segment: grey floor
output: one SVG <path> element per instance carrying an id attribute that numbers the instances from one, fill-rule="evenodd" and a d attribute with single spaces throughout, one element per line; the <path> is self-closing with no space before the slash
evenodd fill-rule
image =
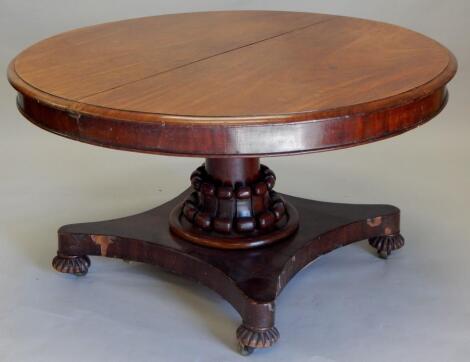
<path id="1" fill-rule="evenodd" d="M 386 261 L 376 258 L 366 241 L 341 249 L 319 259 L 295 277 L 277 301 L 277 325 L 281 334 L 280 343 L 270 350 L 257 352 L 248 358 L 253 361 L 468 361 L 470 357 L 470 232 L 470 173 L 469 76 L 470 54 L 468 40 L 469 29 L 464 20 L 469 14 L 468 2 L 456 1 L 447 7 L 433 1 L 408 1 L 405 8 L 383 2 L 358 1 L 354 8 L 342 0 L 329 7 L 305 2 L 292 3 L 291 9 L 347 14 L 392 22 L 423 32 L 445 43 L 456 53 L 460 63 L 459 74 L 450 86 L 450 102 L 442 114 L 425 126 L 393 139 L 346 150 L 294 157 L 263 159 L 278 175 L 278 191 L 305 197 L 338 202 L 391 203 L 402 209 L 402 230 L 408 244 Z M 62 224 L 124 216 L 150 208 L 171 198 L 188 185 L 189 174 L 202 160 L 145 155 L 109 150 L 66 140 L 36 128 L 21 117 L 15 107 L 15 93 L 3 78 L 0 84 L 1 127 L 0 136 L 0 361 L 248 361 L 237 354 L 234 333 L 240 321 L 236 312 L 218 296 L 205 288 L 145 265 L 93 257 L 91 271 L 86 277 L 77 278 L 53 272 L 49 263 L 56 250 L 56 228 Z M 185 7 L 181 1 L 159 6 L 137 0 L 131 10 L 124 7 L 130 3 L 105 1 L 91 12 L 92 1 L 85 1 L 76 7 L 72 1 L 19 2 L 0 0 L 1 37 L 0 69 L 5 69 L 9 60 L 23 47 L 53 33 L 97 22 L 154 13 L 224 8 L 248 8 L 245 1 L 206 2 L 204 6 Z M 269 7 L 255 0 L 250 8 L 282 8 L 281 3 L 273 1 Z"/>

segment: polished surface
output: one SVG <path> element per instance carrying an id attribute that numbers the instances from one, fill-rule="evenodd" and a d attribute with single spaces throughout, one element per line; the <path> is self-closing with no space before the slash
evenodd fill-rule
<path id="1" fill-rule="evenodd" d="M 13 71 L 30 86 L 42 92 L 74 103 L 74 109 L 87 111 L 87 105 L 114 110 L 181 116 L 199 116 L 216 123 L 215 117 L 247 117 L 246 122 L 251 124 L 253 116 L 286 115 L 293 113 L 317 114 L 329 110 L 339 114 L 341 109 L 390 98 L 405 100 L 417 96 L 429 81 L 437 78 L 443 85 L 456 65 L 450 53 L 436 42 L 424 36 L 393 25 L 353 18 L 305 13 L 268 12 L 223 12 L 182 14 L 135 19 L 81 29 L 59 35 L 39 43 L 24 51 L 13 63 Z"/>
<path id="2" fill-rule="evenodd" d="M 237 11 L 181 14 L 134 19 L 84 28 L 57 35 L 31 46 L 12 61 L 9 70 L 9 80 L 19 93 L 18 107 L 31 121 L 48 130 L 74 139 L 99 145 L 142 152 L 213 157 L 303 153 L 352 146 L 396 135 L 419 125 L 435 116 L 447 102 L 445 85 L 455 74 L 457 65 L 454 56 L 444 47 L 430 38 L 394 25 L 347 17 L 308 13 L 259 11 Z"/>
<path id="3" fill-rule="evenodd" d="M 189 361 L 199 358 L 204 361 L 381 362 L 411 361 L 468 362 L 470 326 L 468 276 L 470 272 L 468 226 L 468 189 L 470 153 L 468 112 L 469 48 L 465 34 L 469 33 L 468 0 L 457 0 L 450 4 L 411 0 L 404 7 L 395 2 L 376 0 L 316 2 L 301 0 L 295 8 L 374 18 L 408 27 L 438 39 L 455 52 L 461 65 L 459 74 L 451 84 L 449 105 L 439 118 L 414 132 L 382 142 L 343 151 L 261 160 L 278 173 L 280 192 L 311 198 L 341 202 L 396 203 L 403 211 L 402 229 L 408 238 L 406 249 L 385 262 L 372 256 L 366 242 L 339 249 L 333 254 L 320 258 L 290 283 L 279 300 L 277 324 L 282 333 L 279 345 L 272 350 L 255 354 L 248 360 L 236 354 L 234 334 L 239 321 L 236 310 L 207 288 L 141 263 L 128 264 L 111 258 L 93 258 L 89 276 L 82 278 L 69 277 L 51 272 L 50 259 L 57 246 L 55 234 L 58 225 L 79 221 L 90 221 L 133 214 L 166 201 L 187 186 L 188 173 L 202 163 L 204 159 L 171 158 L 112 151 L 65 140 L 33 127 L 21 118 L 13 101 L 15 93 L 6 82 L 0 83 L 2 122 L 0 163 L 5 165 L 0 190 L 1 257 L 0 275 L 3 294 L 1 300 L 0 359 L 7 361 L 127 361 L 130 355 L 134 360 Z M 133 16 L 188 10 L 188 3 L 180 1 L 150 1 L 120 2 L 105 0 L 95 3 L 92 14 L 89 2 L 45 0 L 40 2 L 7 1 L 0 12 L 1 64 L 4 70 L 9 60 L 24 47 L 47 36 L 75 27 Z M 241 6 L 261 8 L 267 3 L 258 0 L 248 3 L 206 0 L 191 4 L 191 10 Z M 292 7 L 293 3 L 276 0 L 269 4 L 277 8 Z M 20 24 L 24 26 L 17 34 L 11 32 Z"/>
<path id="4" fill-rule="evenodd" d="M 296 208 L 302 216 L 311 220 L 301 225 L 297 233 L 272 246 L 247 250 L 227 250 L 203 247 L 174 236 L 167 227 L 170 212 L 189 195 L 192 190 L 188 189 L 176 198 L 160 206 L 139 214 L 112 220 L 66 225 L 61 227 L 58 232 L 59 238 L 58 254 L 63 255 L 93 255 L 118 258 L 158 265 L 164 269 L 198 281 L 219 293 L 226 299 L 245 317 L 244 313 L 248 311 L 248 304 L 258 304 L 271 303 L 272 307 L 269 314 L 274 313 L 274 302 L 291 278 L 314 259 L 333 250 L 364 239 L 382 235 L 399 233 L 400 212 L 398 208 L 388 205 L 342 204 L 315 201 L 285 195 L 281 196 Z M 259 327 L 253 322 L 252 327 Z M 249 317 L 256 319 L 256 315 Z"/>

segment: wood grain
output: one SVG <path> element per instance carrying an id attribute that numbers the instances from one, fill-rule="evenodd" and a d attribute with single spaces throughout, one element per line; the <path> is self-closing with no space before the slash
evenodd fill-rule
<path id="1" fill-rule="evenodd" d="M 68 273 L 83 274 L 88 270 L 89 260 L 86 254 L 130 260 L 156 265 L 168 271 L 199 282 L 217 292 L 241 314 L 243 325 L 255 334 L 271 329 L 276 332 L 274 324 L 276 299 L 292 277 L 316 258 L 333 250 L 363 239 L 379 237 L 383 235 L 399 235 L 399 209 L 388 205 L 361 205 L 328 203 L 309 200 L 283 195 L 288 202 L 298 209 L 304 221 L 301 225 L 298 232 L 284 241 L 268 247 L 245 250 L 226 250 L 203 247 L 186 241 L 172 235 L 167 226 L 169 212 L 190 195 L 190 189 L 177 198 L 152 210 L 136 215 L 108 221 L 68 225 L 60 227 L 58 255 L 53 261 L 57 270 Z M 258 338 L 244 338 L 242 333 L 236 335 L 242 344 L 255 348 L 270 347 L 278 338 L 269 339 L 263 343 L 257 343 Z M 103 255 L 101 245 L 95 241 L 97 236 L 101 239 L 108 239 L 108 247 Z M 371 224 L 371 220 L 380 220 Z"/>
<path id="2" fill-rule="evenodd" d="M 87 96 L 153 76 L 254 43 L 321 21 L 326 16 L 313 14 L 277 12 L 236 12 L 227 12 L 176 14 L 133 19 L 88 27 L 67 32 L 42 41 L 25 50 L 14 62 L 15 72 L 32 86 L 49 94 L 76 101 Z"/>
<path id="3" fill-rule="evenodd" d="M 444 47 L 433 40 L 412 31 L 384 23 L 338 16 L 304 13 L 283 12 L 237 11 L 169 15 L 136 19 L 100 25 L 68 32 L 33 45 L 12 61 L 9 68 L 9 80 L 19 92 L 19 108 L 27 118 L 47 130 L 78 140 L 108 147 L 144 152 L 211 157 L 254 156 L 308 152 L 352 146 L 399 134 L 433 118 L 443 107 L 447 99 L 446 85 L 455 74 L 457 66 L 454 56 Z"/>
<path id="4" fill-rule="evenodd" d="M 208 117 L 228 117 L 279 114 L 322 111 L 350 107 L 398 96 L 423 85 L 446 70 L 451 60 L 447 50 L 437 46 L 432 40 L 398 27 L 367 21 L 338 17 L 334 17 L 328 21 L 245 47 L 153 77 L 81 99 L 81 102 L 109 108 L 141 112 Z"/>

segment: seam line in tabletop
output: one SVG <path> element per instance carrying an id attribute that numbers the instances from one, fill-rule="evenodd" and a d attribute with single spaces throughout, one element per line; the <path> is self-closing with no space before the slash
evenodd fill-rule
<path id="1" fill-rule="evenodd" d="M 117 120 L 124 121 L 134 120 L 134 114 L 140 114 L 143 118 L 137 119 L 138 123 L 150 123 L 161 122 L 175 125 L 181 122 L 192 121 L 196 124 L 216 124 L 220 120 L 224 120 L 224 126 L 257 126 L 268 120 L 273 123 L 308 123 L 314 121 L 323 121 L 331 118 L 342 117 L 346 115 L 333 113 L 339 111 L 342 107 L 329 109 L 304 111 L 276 114 L 252 114 L 232 116 L 196 116 L 188 114 L 174 114 L 139 111 L 119 108 L 111 108 L 65 98 L 44 91 L 25 81 L 16 70 L 16 65 L 14 59 L 10 64 L 8 70 L 8 78 L 11 84 L 21 93 L 51 107 L 78 115 L 103 116 L 101 109 L 122 112 L 122 114 L 114 115 Z M 373 104 L 378 104 L 393 98 L 399 103 L 391 105 L 387 103 L 387 108 L 391 109 L 420 99 L 446 84 L 456 74 L 457 62 L 452 53 L 448 51 L 448 62 L 442 71 L 426 82 L 403 93 L 394 95 L 374 101 Z M 263 39 L 204 58 L 212 58 L 225 53 L 233 52 L 270 39 L 275 39 L 291 33 L 300 32 L 313 26 L 337 20 L 340 16 L 333 16 L 322 20 Z M 365 111 L 361 109 L 352 110 L 355 115 L 372 112 L 376 108 Z M 414 98 L 402 99 L 405 94 L 416 93 Z M 140 81 L 136 80 L 110 89 L 118 88 Z M 204 60 L 197 60 L 185 65 L 173 68 L 174 69 L 199 62 Z M 349 105 L 349 107 L 360 107 L 360 104 Z M 50 97 L 42 99 L 41 93 Z M 142 79 L 158 76 L 155 74 Z M 420 93 L 415 90 L 425 88 Z M 431 83 L 436 83 L 432 88 Z M 249 121 L 242 124 L 241 121 Z M 156 117 L 151 119 L 150 115 Z M 20 82 L 16 81 L 16 77 Z"/>
<path id="2" fill-rule="evenodd" d="M 232 52 L 261 43 L 267 41 L 281 37 L 291 33 L 304 30 L 310 27 L 331 21 L 338 17 L 334 16 L 321 20 L 317 21 L 313 23 L 296 28 L 277 34 L 243 45 L 221 52 L 204 57 L 163 71 L 151 74 L 142 78 L 135 80 L 93 93 L 77 98 L 75 101 L 79 102 L 89 97 L 93 97 L 93 96 L 113 90 L 135 83 L 167 73 L 171 72 L 175 70 L 189 66 L 194 64 L 200 62 L 225 54 Z"/>
<path id="3" fill-rule="evenodd" d="M 178 115 L 162 113 L 142 112 L 131 110 L 125 110 L 112 108 L 112 110 L 125 112 L 131 114 L 147 114 L 163 116 L 169 118 L 164 122 L 173 121 L 178 124 L 178 118 L 181 117 L 194 120 L 201 124 L 205 124 L 204 120 L 207 118 L 211 119 L 210 125 L 214 119 L 222 119 L 226 122 L 231 118 L 235 119 L 234 123 L 230 126 L 239 126 L 238 122 L 244 119 L 248 119 L 255 122 L 243 125 L 244 127 L 251 126 L 259 126 L 258 121 L 264 121 L 267 117 L 272 121 L 278 119 L 283 119 L 288 116 L 291 116 L 315 113 L 315 111 L 280 114 L 249 115 L 241 116 L 214 116 L 206 117 L 202 116 Z M 455 58 L 451 52 L 449 61 L 444 69 L 432 79 L 419 86 L 400 94 L 405 95 L 434 82 L 449 70 L 452 65 L 453 70 L 443 82 L 442 87 L 454 77 L 457 66 Z M 30 87 L 37 91 L 58 99 L 62 99 L 66 101 L 83 105 L 91 106 L 98 109 L 101 108 L 105 109 L 106 107 L 71 100 L 43 91 L 28 83 L 16 72 L 15 65 L 13 64 L 14 75 Z M 329 112 L 333 112 L 340 108 L 333 108 L 321 111 L 323 119 L 305 119 L 301 121 L 298 120 L 294 123 L 304 123 L 326 121 L 339 116 L 333 116 L 328 115 Z M 431 93 L 427 92 L 416 97 L 410 101 L 401 102 L 386 109 L 392 109 L 414 102 L 425 97 Z M 374 102 L 381 102 L 396 97 L 396 95 L 378 100 Z M 94 116 L 94 112 L 84 112 L 80 110 L 80 114 L 88 114 Z M 352 114 L 359 115 L 367 113 L 359 111 Z M 152 121 L 139 121 L 142 123 L 155 123 Z M 290 122 L 283 122 L 283 125 L 289 125 Z M 362 104 L 356 104 L 352 106 L 359 106 Z M 126 119 L 119 119 L 122 121 L 126 121 Z M 72 108 L 68 111 L 74 111 Z M 24 94 L 21 90 L 19 92 Z M 62 109 L 60 106 L 58 109 Z"/>

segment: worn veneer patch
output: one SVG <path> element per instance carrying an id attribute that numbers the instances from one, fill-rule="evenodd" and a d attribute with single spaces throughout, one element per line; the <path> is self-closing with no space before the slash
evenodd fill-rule
<path id="1" fill-rule="evenodd" d="M 367 225 L 371 227 L 376 227 L 381 225 L 382 223 L 382 218 L 383 217 L 379 216 L 378 217 L 367 219 Z"/>
<path id="2" fill-rule="evenodd" d="M 107 256 L 107 252 L 109 245 L 113 243 L 114 241 L 112 236 L 98 235 L 90 235 L 90 236 L 94 243 L 100 246 L 100 250 L 101 256 Z"/>
<path id="3" fill-rule="evenodd" d="M 367 219 L 367 225 L 372 228 L 375 228 L 381 226 L 383 223 L 383 218 L 382 216 L 378 216 L 376 217 Z M 384 228 L 384 235 L 391 235 L 393 234 L 391 228 L 387 226 L 387 227 Z"/>

